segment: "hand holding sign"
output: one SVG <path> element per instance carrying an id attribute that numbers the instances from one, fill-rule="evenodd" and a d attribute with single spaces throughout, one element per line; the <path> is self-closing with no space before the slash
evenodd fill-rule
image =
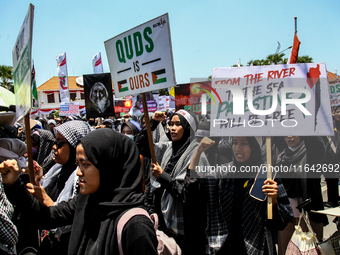
<path id="1" fill-rule="evenodd" d="M 276 199 L 278 191 L 278 187 L 276 182 L 274 180 L 268 179 L 264 182 L 264 186 L 262 188 L 263 193 L 267 196 L 272 198 L 272 204 L 275 205 L 276 203 Z"/>
<path id="2" fill-rule="evenodd" d="M 163 170 L 159 165 L 158 163 L 151 163 L 151 167 L 150 170 L 152 171 L 152 175 L 156 178 L 160 178 L 158 177 L 162 174 Z"/>

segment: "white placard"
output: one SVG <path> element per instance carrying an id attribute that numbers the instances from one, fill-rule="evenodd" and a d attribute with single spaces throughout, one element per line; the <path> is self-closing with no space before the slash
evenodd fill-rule
<path id="1" fill-rule="evenodd" d="M 340 83 L 336 83 L 338 84 L 333 84 L 329 86 L 330 94 L 330 103 L 332 107 L 334 107 L 338 105 L 340 105 Z"/>
<path id="2" fill-rule="evenodd" d="M 300 136 L 333 135 L 333 129 L 326 68 L 324 63 L 310 63 L 308 64 L 301 64 L 258 66 L 227 68 L 214 68 L 212 75 L 212 94 L 216 103 L 211 103 L 211 136 L 282 136 L 291 135 Z"/>
<path id="3" fill-rule="evenodd" d="M 20 119 L 26 115 L 31 109 L 32 96 L 31 89 L 31 59 L 32 39 L 33 27 L 34 9 L 34 5 L 30 4 L 29 8 L 22 25 L 13 49 L 12 51 L 13 63 L 13 68 L 14 84 L 16 103 L 16 120 Z"/>
<path id="4" fill-rule="evenodd" d="M 158 107 L 158 111 L 166 111 L 167 108 L 168 110 L 167 105 L 167 96 L 159 96 Z"/>
<path id="5" fill-rule="evenodd" d="M 105 46 L 115 92 L 115 96 L 119 97 L 137 94 L 160 89 L 170 87 L 175 85 L 175 80 L 172 51 L 169 22 L 168 14 L 165 14 L 127 31 L 106 41 Z"/>

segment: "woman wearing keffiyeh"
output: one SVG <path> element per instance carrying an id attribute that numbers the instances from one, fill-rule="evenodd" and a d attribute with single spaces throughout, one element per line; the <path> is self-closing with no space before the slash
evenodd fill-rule
<path id="1" fill-rule="evenodd" d="M 52 148 L 55 140 L 55 138 L 51 132 L 50 131 L 41 129 L 42 130 L 36 130 L 31 133 L 32 143 L 32 147 L 33 159 L 37 161 L 37 163 L 41 166 L 43 170 L 43 174 L 46 174 L 52 167 L 55 163 L 53 159 L 53 155 L 54 153 Z"/>
<path id="2" fill-rule="evenodd" d="M 82 121 L 74 120 L 65 123 L 55 128 L 56 134 L 56 141 L 53 145 L 53 149 L 54 153 L 53 158 L 56 164 L 47 172 L 41 180 L 42 174 L 42 168 L 35 162 L 34 166 L 35 170 L 36 187 L 31 184 L 27 184 L 28 190 L 38 201 L 48 206 L 56 205 L 62 201 L 67 201 L 75 195 L 77 191 L 76 187 L 78 179 L 76 175 L 77 170 L 76 161 L 76 147 L 78 139 L 82 138 L 91 131 L 90 127 L 86 122 Z M 51 254 L 65 254 L 67 250 L 71 227 L 68 226 L 48 231 L 50 235 L 44 238 L 42 243 L 40 252 Z"/>
<path id="3" fill-rule="evenodd" d="M 254 178 L 241 179 L 235 178 L 231 172 L 224 178 L 219 179 L 211 178 L 206 178 L 206 184 L 208 208 L 208 222 L 206 231 L 209 245 L 209 254 L 247 254 L 251 255 L 264 254 L 275 254 L 272 241 L 271 230 L 283 229 L 291 218 L 291 210 L 285 190 L 279 179 L 274 180 L 265 180 L 262 190 L 267 196 L 271 196 L 273 200 L 273 220 L 267 220 L 267 202 L 258 200 L 250 196 L 249 192 L 254 182 Z M 252 137 L 233 137 L 232 147 L 233 153 L 233 161 L 227 164 L 235 167 L 237 171 L 246 166 L 261 166 L 261 153 L 260 144 L 263 139 Z M 206 137 L 201 142 L 201 143 L 196 153 L 200 153 L 209 148 L 209 142 L 214 143 Z M 189 168 L 195 167 L 195 156 L 192 164 Z"/>
<path id="4" fill-rule="evenodd" d="M 52 228 L 65 225 L 72 224 L 72 228 L 68 251 L 60 254 L 77 255 L 118 255 L 119 251 L 117 239 L 117 229 L 118 221 L 127 210 L 138 207 L 143 208 L 144 196 L 142 192 L 142 172 L 138 149 L 131 139 L 111 129 L 102 128 L 91 132 L 80 140 L 76 148 L 76 160 L 79 167 L 77 173 L 79 180 L 80 193 L 66 202 L 64 201 L 55 206 L 47 207 L 40 204 L 28 194 L 23 184 L 18 178 L 18 171 L 16 163 L 10 160 L 5 162 L 3 167 L 0 167 L 9 200 L 30 217 L 30 219 L 45 228 Z M 136 215 L 125 224 L 121 237 L 121 246 L 125 255 L 157 255 L 157 240 L 154 226 L 150 219 L 143 215 Z"/>
<path id="5" fill-rule="evenodd" d="M 206 216 L 205 209 L 204 193 L 201 185 L 198 180 L 190 178 L 188 167 L 199 143 L 193 138 L 198 125 L 194 115 L 190 111 L 178 110 L 171 118 L 169 123 L 172 141 L 155 143 L 155 151 L 157 164 L 151 164 L 150 191 L 154 197 L 154 208 L 160 220 L 160 227 L 168 235 L 174 237 L 181 248 L 185 255 L 188 247 L 188 254 L 205 254 L 205 246 L 206 242 L 204 233 Z M 136 137 L 136 143 L 142 155 L 151 158 L 147 138 L 145 127 Z M 165 120 L 165 113 L 156 111 L 151 122 L 151 130 L 155 130 L 158 126 L 159 122 Z M 205 155 L 202 155 L 200 165 L 209 165 Z"/>

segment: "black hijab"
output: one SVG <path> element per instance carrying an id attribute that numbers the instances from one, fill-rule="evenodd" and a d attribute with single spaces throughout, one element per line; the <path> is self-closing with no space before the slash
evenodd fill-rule
<path id="1" fill-rule="evenodd" d="M 198 125 L 196 118 L 192 112 L 188 111 L 181 110 L 181 112 L 185 112 L 188 114 L 190 114 L 194 121 L 195 122 L 194 127 L 192 127 L 183 115 L 177 112 L 172 115 L 170 121 L 171 121 L 176 114 L 179 118 L 182 126 L 184 130 L 184 132 L 181 138 L 177 141 L 172 141 L 172 155 L 168 163 L 166 168 L 163 170 L 167 173 L 171 173 L 175 166 L 178 161 L 189 145 L 194 138 L 194 135 L 196 131 L 196 128 Z"/>
<path id="2" fill-rule="evenodd" d="M 131 129 L 134 136 L 135 136 L 140 132 L 140 128 L 139 130 L 136 125 L 139 125 L 139 123 L 134 121 L 133 122 L 137 124 L 133 124 L 132 122 L 128 121 L 126 122 L 124 122 L 121 126 L 121 133 L 125 125 L 126 125 Z"/>
<path id="3" fill-rule="evenodd" d="M 100 176 L 100 187 L 95 193 L 84 196 L 80 194 L 79 201 L 87 200 L 78 208 L 79 212 L 75 218 L 73 224 L 69 248 L 69 254 L 113 254 L 118 250 L 115 244 L 116 236 L 116 220 L 125 210 L 135 207 L 142 206 L 144 200 L 144 196 L 142 192 L 142 172 L 138 149 L 133 141 L 128 137 L 112 130 L 103 128 L 93 131 L 79 140 L 83 146 L 88 160 L 99 170 Z"/>
<path id="4" fill-rule="evenodd" d="M 251 150 L 249 159 L 247 161 L 243 162 L 242 163 L 237 161 L 234 154 L 233 155 L 233 163 L 237 168 L 238 169 L 242 166 L 260 166 L 262 162 L 261 148 L 259 143 L 256 139 L 255 137 L 246 137 L 247 140 L 250 148 Z"/>

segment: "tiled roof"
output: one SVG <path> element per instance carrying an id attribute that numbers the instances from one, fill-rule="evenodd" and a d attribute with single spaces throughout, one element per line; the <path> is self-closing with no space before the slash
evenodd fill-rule
<path id="1" fill-rule="evenodd" d="M 330 84 L 335 83 L 336 83 L 335 74 L 336 73 L 332 73 L 328 71 L 327 70 L 328 76 L 328 81 Z"/>
<path id="2" fill-rule="evenodd" d="M 52 90 L 54 91 L 59 90 L 59 81 L 58 76 L 55 76 L 50 79 L 37 88 L 38 91 Z M 78 87 L 76 83 L 76 78 L 79 76 L 68 76 L 68 80 L 69 88 L 70 90 L 79 89 L 83 89 L 82 87 Z"/>

